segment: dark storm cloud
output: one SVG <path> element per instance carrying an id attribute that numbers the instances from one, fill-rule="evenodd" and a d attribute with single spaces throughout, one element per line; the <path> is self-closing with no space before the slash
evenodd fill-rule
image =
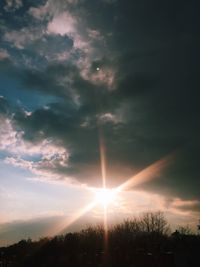
<path id="1" fill-rule="evenodd" d="M 70 152 L 69 165 L 65 167 L 59 167 L 56 171 L 72 176 L 82 182 L 95 183 L 100 180 L 99 145 L 99 126 L 103 131 L 106 147 L 108 166 L 108 176 L 111 184 L 118 184 L 146 166 L 177 149 L 180 150 L 171 167 L 161 175 L 161 179 L 140 186 L 144 189 L 190 199 L 199 199 L 199 154 L 200 144 L 199 137 L 200 131 L 199 116 L 200 112 L 199 97 L 199 81 L 198 68 L 200 57 L 200 52 L 198 3 L 185 1 L 165 1 L 119 1 L 109 4 L 104 1 L 85 1 L 80 3 L 79 7 L 91 28 L 100 31 L 106 42 L 106 54 L 91 64 L 88 77 L 92 77 L 99 66 L 102 70 L 109 67 L 115 69 L 115 87 L 109 91 L 106 84 L 93 83 L 92 79 L 84 80 L 79 67 L 77 61 L 60 63 L 51 62 L 46 68 L 19 71 L 11 65 L 3 65 L 3 68 L 19 78 L 26 89 L 62 97 L 58 102 L 34 111 L 29 117 L 22 111 L 16 112 L 13 119 L 16 126 L 23 130 L 25 139 L 34 142 L 39 139 L 51 138 L 58 139 Z M 71 50 L 72 42 L 65 36 L 65 40 L 68 45 L 67 49 Z M 57 46 L 57 41 L 63 43 L 63 37 L 58 37 L 52 47 Z M 102 120 L 104 114 L 111 114 L 110 120 Z M 34 46 L 40 50 L 42 42 Z M 48 38 L 47 42 L 53 41 Z"/>

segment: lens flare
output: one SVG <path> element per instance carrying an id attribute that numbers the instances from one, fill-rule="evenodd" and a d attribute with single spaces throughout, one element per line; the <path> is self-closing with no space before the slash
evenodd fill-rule
<path id="1" fill-rule="evenodd" d="M 102 188 L 100 189 L 96 189 L 95 192 L 96 198 L 96 202 L 102 205 L 103 206 L 108 206 L 108 205 L 113 203 L 115 200 L 116 195 L 116 191 L 115 191 L 111 189 Z"/>
<path id="2" fill-rule="evenodd" d="M 159 177 L 160 172 L 168 166 L 173 161 L 175 154 L 171 154 L 165 157 L 150 165 L 114 189 L 110 189 L 106 188 L 106 169 L 105 154 L 104 145 L 102 145 L 101 152 L 101 160 L 102 172 L 103 188 L 87 188 L 94 193 L 95 197 L 93 201 L 76 213 L 71 218 L 67 217 L 63 220 L 53 229 L 51 228 L 48 232 L 48 234 L 53 235 L 57 234 L 65 230 L 68 226 L 72 224 L 95 207 L 95 206 L 99 204 L 103 207 L 104 229 L 105 243 L 105 247 L 107 247 L 108 239 L 108 218 L 107 214 L 108 210 L 108 206 L 112 204 L 116 204 L 118 202 L 117 195 L 121 192 L 126 190 L 131 189 L 140 184 L 148 182 Z"/>

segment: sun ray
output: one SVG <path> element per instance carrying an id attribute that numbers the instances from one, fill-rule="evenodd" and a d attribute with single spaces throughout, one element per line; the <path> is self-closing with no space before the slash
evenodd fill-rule
<path id="1" fill-rule="evenodd" d="M 109 195 L 109 191 L 107 191 L 106 184 L 106 178 L 107 180 L 106 173 L 106 156 L 105 145 L 101 128 L 99 128 L 99 136 L 100 154 L 101 173 L 102 175 L 102 189 L 101 189 L 104 196 L 105 200 L 103 200 L 103 219 L 104 237 L 104 257 L 103 262 L 104 260 L 104 265 L 108 265 L 106 264 L 107 260 L 108 244 L 108 218 L 107 207 L 109 203 L 110 200 Z"/>
<path id="2" fill-rule="evenodd" d="M 105 149 L 103 141 L 100 142 L 101 146 L 100 151 L 101 161 L 101 165 L 102 177 L 103 187 L 100 189 L 90 189 L 96 194 L 96 198 L 90 203 L 84 207 L 76 213 L 71 217 L 67 217 L 60 222 L 52 229 L 48 231 L 47 235 L 52 236 L 62 233 L 65 229 L 71 225 L 88 212 L 94 208 L 97 204 L 101 204 L 103 209 L 103 215 L 104 237 L 104 247 L 107 251 L 108 241 L 108 205 L 113 202 L 114 197 L 120 192 L 131 188 L 135 186 L 149 181 L 158 178 L 158 174 L 172 161 L 173 155 L 171 154 L 157 161 L 144 169 L 117 187 L 112 189 L 106 189 L 106 174 L 105 153 Z"/>
<path id="3" fill-rule="evenodd" d="M 64 230 L 75 222 L 80 218 L 86 214 L 88 212 L 94 208 L 97 203 L 95 200 L 84 207 L 76 213 L 71 217 L 67 217 L 57 224 L 54 228 L 49 230 L 47 234 L 47 235 L 52 236 L 58 235 L 58 234 L 63 232 Z"/>
<path id="4" fill-rule="evenodd" d="M 100 134 L 100 139 L 99 137 L 100 141 L 99 140 L 100 144 L 100 160 L 101 168 L 102 180 L 102 184 L 103 188 L 106 188 L 106 163 L 105 148 L 104 140 L 103 139 L 102 134 Z"/>
<path id="5" fill-rule="evenodd" d="M 133 187 L 134 187 L 138 185 L 149 181 L 155 179 L 159 177 L 158 174 L 172 161 L 173 155 L 169 155 L 157 161 L 144 169 L 137 174 L 133 176 L 125 182 L 123 183 L 115 189 L 119 192 Z"/>
<path id="6" fill-rule="evenodd" d="M 115 201 L 116 193 L 117 193 L 115 189 L 99 188 L 101 189 L 97 188 L 99 189 L 92 189 L 92 192 L 95 194 L 97 203 L 101 204 L 103 206 L 108 206 L 108 205 L 113 203 Z"/>

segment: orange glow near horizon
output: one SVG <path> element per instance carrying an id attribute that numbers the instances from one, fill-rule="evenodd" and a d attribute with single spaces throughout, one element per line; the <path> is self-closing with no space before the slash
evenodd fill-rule
<path id="1" fill-rule="evenodd" d="M 48 234 L 52 236 L 62 232 L 64 230 L 71 225 L 81 217 L 93 209 L 96 205 L 100 204 L 103 209 L 103 223 L 104 229 L 105 247 L 107 246 L 108 240 L 108 214 L 107 210 L 109 205 L 115 203 L 115 197 L 121 192 L 131 188 L 137 185 L 147 182 L 156 178 L 158 178 L 159 173 L 165 168 L 167 167 L 171 160 L 173 156 L 167 156 L 157 161 L 144 169 L 117 187 L 110 189 L 106 188 L 106 174 L 105 151 L 103 143 L 101 141 L 101 146 L 100 153 L 101 159 L 102 181 L 103 185 L 102 188 L 89 188 L 95 195 L 95 200 L 90 203 L 84 207 L 70 218 L 64 219 L 60 224 L 55 226 Z"/>

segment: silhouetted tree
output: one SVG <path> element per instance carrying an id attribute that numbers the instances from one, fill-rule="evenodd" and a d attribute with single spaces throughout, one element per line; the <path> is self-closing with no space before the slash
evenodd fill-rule
<path id="1" fill-rule="evenodd" d="M 198 231 L 200 232 L 200 221 L 199 219 L 199 224 L 197 226 Z"/>
<path id="2" fill-rule="evenodd" d="M 163 235 L 165 235 L 169 233 L 170 229 L 169 225 L 165 217 L 163 212 L 157 211 L 159 212 L 148 212 L 144 213 L 141 219 L 141 228 L 144 232 L 151 233 L 155 233 Z"/>
<path id="3" fill-rule="evenodd" d="M 179 226 L 177 230 L 178 231 L 180 235 L 191 235 L 192 233 L 192 231 L 188 225 L 184 226 Z"/>
<path id="4" fill-rule="evenodd" d="M 9 247 L 4 248 L 0 248 L 1 264 L 4 267 L 56 267 L 94 267 L 98 266 L 105 267 L 120 267 L 124 266 L 129 267 L 175 267 L 174 262 L 176 262 L 176 267 L 182 267 L 184 261 L 185 266 L 194 267 L 200 266 L 199 252 L 200 242 L 200 236 L 196 235 L 188 235 L 188 228 L 179 227 L 178 235 L 167 235 L 169 231 L 169 226 L 162 212 L 148 212 L 139 217 L 127 220 L 109 229 L 107 242 L 105 247 L 104 231 L 102 226 L 90 227 L 77 233 L 70 233 L 52 238 L 43 238 L 38 241 L 23 240 Z"/>

